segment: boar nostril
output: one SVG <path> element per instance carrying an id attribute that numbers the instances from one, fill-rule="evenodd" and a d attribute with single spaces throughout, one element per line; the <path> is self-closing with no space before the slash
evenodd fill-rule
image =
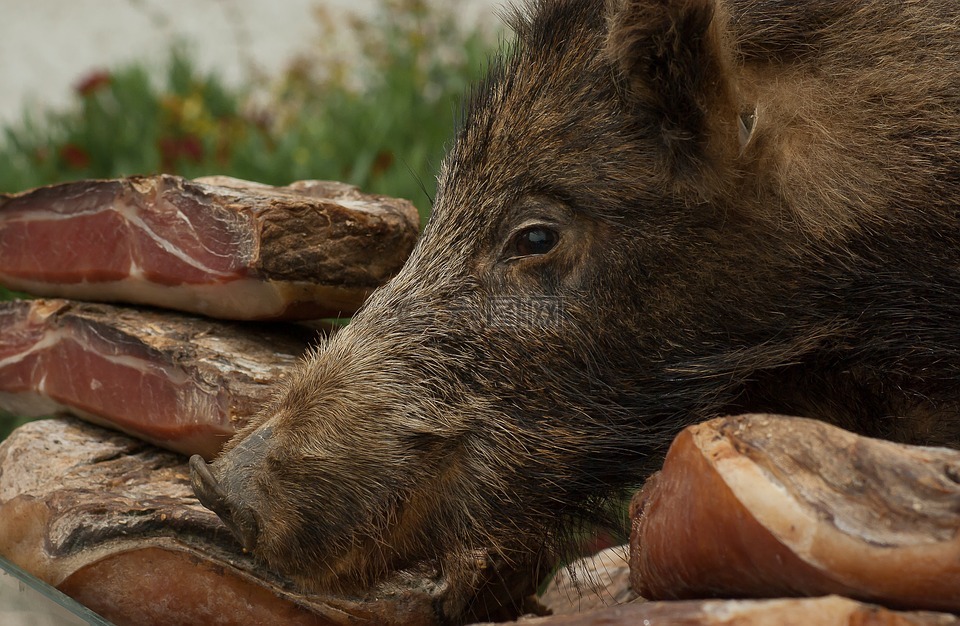
<path id="1" fill-rule="evenodd" d="M 216 513 L 230 530 L 240 541 L 246 550 L 251 551 L 255 548 L 259 532 L 259 525 L 251 507 L 235 499 L 231 499 L 227 492 L 212 473 L 209 466 L 200 455 L 194 455 L 189 460 L 192 487 L 197 497 L 204 506 Z"/>

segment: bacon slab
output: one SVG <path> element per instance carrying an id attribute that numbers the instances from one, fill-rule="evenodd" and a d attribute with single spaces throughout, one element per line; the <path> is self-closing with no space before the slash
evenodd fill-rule
<path id="1" fill-rule="evenodd" d="M 190 487 L 186 459 L 117 433 L 70 418 L 37 421 L 20 427 L 0 445 L 0 555 L 121 626 L 185 624 L 243 624 L 431 626 L 447 622 L 437 613 L 449 602 L 459 602 L 460 589 L 448 583 L 437 564 L 424 563 L 397 573 L 374 587 L 351 595 L 342 593 L 300 594 L 292 582 L 277 576 L 246 554 L 216 515 L 199 504 Z M 478 580 L 500 581 L 506 573 L 472 552 L 462 565 L 464 572 L 472 567 Z M 481 597 L 477 600 L 478 620 L 499 616 L 499 603 Z"/>
<path id="2" fill-rule="evenodd" d="M 129 433 L 172 450 L 212 459 L 230 436 L 256 413 L 269 396 L 272 383 L 283 376 L 307 348 L 312 333 L 292 325 L 283 328 L 216 321 L 173 313 L 55 300 L 0 302 L 0 408 L 16 415 L 36 416 L 67 412 Z"/>
<path id="3" fill-rule="evenodd" d="M 814 420 L 763 415 L 752 415 L 715 420 L 684 430 L 673 443 L 660 473 L 649 479 L 632 506 L 631 583 L 641 596 L 654 600 L 713 597 L 769 597 L 838 594 L 900 608 L 960 612 L 960 452 L 946 449 L 909 446 L 862 437 Z"/>
<path id="4" fill-rule="evenodd" d="M 0 445 L 0 554 L 29 573 L 68 594 L 117 625 L 242 624 L 344 625 L 357 623 L 428 626 L 436 622 L 432 601 L 445 591 L 434 582 L 409 571 L 401 580 L 388 582 L 365 597 L 298 594 L 291 582 L 273 575 L 242 550 L 216 516 L 199 504 L 191 491 L 186 459 L 131 438 L 71 419 L 42 420 L 22 426 Z"/>
<path id="5" fill-rule="evenodd" d="M 229 319 L 304 319 L 349 315 L 357 309 L 371 291 L 398 271 L 411 251 L 418 232 L 419 217 L 410 202 L 360 193 L 355 187 L 334 182 L 302 181 L 286 187 L 274 187 L 223 177 L 188 180 L 174 176 L 162 175 L 111 180 L 82 181 L 45 187 L 13 195 L 0 195 L 0 284 L 37 295 L 146 304 Z"/>

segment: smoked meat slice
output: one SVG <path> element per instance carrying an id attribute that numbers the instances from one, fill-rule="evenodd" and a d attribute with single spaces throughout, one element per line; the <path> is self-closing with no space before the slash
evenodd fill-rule
<path id="1" fill-rule="evenodd" d="M 335 182 L 301 181 L 286 187 L 275 187 L 224 177 L 191 180 L 169 175 L 106 180 L 88 180 L 55 185 L 11 195 L 0 195 L 0 283 L 9 288 L 43 296 L 152 305 L 228 319 L 307 319 L 351 315 L 372 291 L 401 268 L 417 238 L 419 221 L 415 207 L 407 201 L 360 193 L 355 187 Z"/>
<path id="2" fill-rule="evenodd" d="M 70 418 L 35 421 L 18 428 L 0 447 L 0 554 L 29 573 L 54 586 L 119 626 L 168 626 L 172 624 L 256 624 L 325 625 L 368 624 L 428 626 L 436 623 L 435 605 L 448 592 L 432 570 L 402 572 L 363 595 L 302 594 L 288 581 L 267 571 L 242 550 L 214 513 L 202 507 L 192 493 L 186 459 L 132 438 Z"/>
<path id="3" fill-rule="evenodd" d="M 38 416 L 67 412 L 118 429 L 172 450 L 212 459 L 234 432 L 247 423 L 269 398 L 273 384 L 292 368 L 306 348 L 313 333 L 294 325 L 257 325 L 217 321 L 170 312 L 55 300 L 0 302 L 0 409 L 17 415 Z"/>
<path id="4" fill-rule="evenodd" d="M 631 581 L 636 592 L 649 599 L 808 596 L 836 593 L 897 608 L 960 611 L 960 452 L 941 448 L 907 446 L 860 436 L 815 420 L 764 415 L 749 415 L 715 420 L 685 429 L 673 443 L 661 472 L 650 478 L 632 505 Z"/>

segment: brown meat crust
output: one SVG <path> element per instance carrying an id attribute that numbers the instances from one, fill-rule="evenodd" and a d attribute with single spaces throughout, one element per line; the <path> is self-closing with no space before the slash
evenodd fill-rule
<path id="1" fill-rule="evenodd" d="M 960 481 L 960 452 L 949 449 L 908 446 L 859 436 L 818 421 L 765 415 L 719 419 L 686 429 L 674 442 L 662 470 L 647 482 L 632 504 L 631 581 L 637 592 L 650 599 L 811 596 L 834 593 L 903 608 L 960 611 Z"/>
<path id="2" fill-rule="evenodd" d="M 40 295 L 148 304 L 233 319 L 300 319 L 351 315 L 373 289 L 395 275 L 413 248 L 420 220 L 415 207 L 407 201 L 360 193 L 355 187 L 335 182 L 301 181 L 285 187 L 275 187 L 224 177 L 201 178 L 194 181 L 167 175 L 106 180 L 88 180 L 49 186 L 12 195 L 0 195 L 0 279 L 7 287 Z"/>
<path id="3" fill-rule="evenodd" d="M 295 325 L 252 325 L 218 321 L 176 313 L 61 300 L 0 301 L 0 408 L 14 414 L 38 416 L 67 411 L 185 454 L 199 454 L 212 459 L 233 433 L 247 425 L 271 396 L 274 384 L 289 373 L 315 337 L 315 332 Z"/>

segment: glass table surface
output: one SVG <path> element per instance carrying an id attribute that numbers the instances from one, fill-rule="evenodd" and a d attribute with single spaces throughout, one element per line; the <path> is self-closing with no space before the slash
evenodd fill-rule
<path id="1" fill-rule="evenodd" d="M 113 626 L 111 623 L 56 589 L 33 576 L 6 560 L 0 557 L 0 623 L 4 626 Z"/>

